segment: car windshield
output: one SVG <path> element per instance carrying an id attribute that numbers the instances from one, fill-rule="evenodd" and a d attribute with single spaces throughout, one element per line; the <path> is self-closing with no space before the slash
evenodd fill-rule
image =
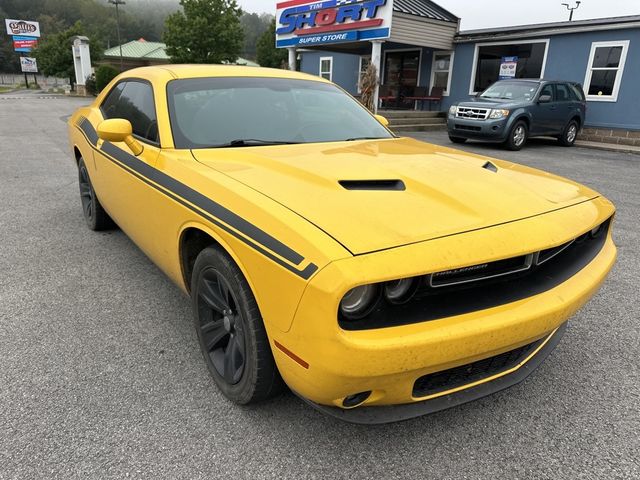
<path id="1" fill-rule="evenodd" d="M 176 148 L 195 149 L 199 148 L 259 146 L 278 144 L 324 142 L 375 138 L 380 139 L 392 138 L 392 134 L 377 121 L 363 106 L 334 85 L 311 80 L 253 77 L 217 77 L 213 78 L 182 79 L 169 82 L 167 89 L 170 119 Z"/>
<path id="2" fill-rule="evenodd" d="M 525 101 L 530 100 L 534 97 L 539 86 L 539 84 L 534 82 L 497 82 L 480 94 L 480 98 L 489 99 L 511 100 L 518 101 Z"/>

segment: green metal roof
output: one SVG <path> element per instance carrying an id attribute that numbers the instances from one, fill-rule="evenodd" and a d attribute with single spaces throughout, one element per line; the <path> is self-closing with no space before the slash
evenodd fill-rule
<path id="1" fill-rule="evenodd" d="M 170 57 L 166 53 L 166 44 L 159 42 L 152 42 L 140 40 L 128 42 L 122 45 L 122 56 L 126 58 L 138 59 L 142 59 L 146 58 L 162 60 L 170 60 Z M 104 55 L 106 57 L 120 57 L 120 48 L 118 46 L 105 50 Z"/>
<path id="2" fill-rule="evenodd" d="M 122 57 L 132 59 L 147 59 L 164 60 L 169 61 L 170 59 L 166 52 L 166 43 L 139 40 L 125 43 L 122 46 Z M 104 52 L 104 57 L 119 58 L 121 49 L 117 46 L 109 49 Z M 258 64 L 242 57 L 239 57 L 233 64 L 259 67 Z"/>

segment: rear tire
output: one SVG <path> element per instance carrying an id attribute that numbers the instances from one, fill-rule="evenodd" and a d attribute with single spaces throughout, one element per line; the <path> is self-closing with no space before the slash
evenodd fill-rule
<path id="1" fill-rule="evenodd" d="M 578 123 L 574 120 L 571 120 L 567 125 L 564 130 L 562 135 L 558 138 L 559 144 L 563 146 L 568 147 L 574 146 L 577 136 L 579 129 Z"/>
<path id="2" fill-rule="evenodd" d="M 194 315 L 194 322 L 202 353 L 210 373 L 218 387 L 227 398 L 237 404 L 244 405 L 265 400 L 277 395 L 283 390 L 284 386 L 273 357 L 268 337 L 256 301 L 244 276 L 233 260 L 226 253 L 216 248 L 210 247 L 203 250 L 198 256 L 195 262 L 191 282 L 191 292 Z"/>
<path id="3" fill-rule="evenodd" d="M 461 137 L 457 137 L 449 135 L 449 138 L 452 143 L 460 144 L 464 144 L 467 140 L 466 138 Z"/>
<path id="4" fill-rule="evenodd" d="M 528 129 L 527 125 L 524 121 L 520 120 L 515 123 L 510 131 L 509 136 L 505 144 L 506 148 L 513 151 L 517 151 L 521 150 L 526 143 L 528 138 Z"/>
<path id="5" fill-rule="evenodd" d="M 93 188 L 84 160 L 80 158 L 78 164 L 79 180 L 80 194 L 84 217 L 88 227 L 94 231 L 99 231 L 113 229 L 116 225 L 103 208 L 100 203 Z"/>

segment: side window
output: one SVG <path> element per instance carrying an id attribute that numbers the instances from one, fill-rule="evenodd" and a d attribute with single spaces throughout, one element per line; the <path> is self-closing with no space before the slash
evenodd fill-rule
<path id="1" fill-rule="evenodd" d="M 102 113 L 105 119 L 113 118 L 117 118 L 117 115 L 115 115 L 117 107 L 117 103 L 126 83 L 122 82 L 116 85 L 107 96 L 101 106 Z"/>
<path id="2" fill-rule="evenodd" d="M 566 84 L 556 84 L 556 101 L 561 102 L 574 101 L 576 100 L 569 88 Z"/>
<path id="3" fill-rule="evenodd" d="M 149 84 L 137 81 L 126 81 L 118 84 L 109 94 L 103 103 L 101 109 L 105 118 L 122 118 L 130 121 L 134 135 L 154 143 L 158 143 L 158 138 L 157 119 L 156 115 L 152 88 Z"/>
<path id="4" fill-rule="evenodd" d="M 573 95 L 577 101 L 585 101 L 585 96 L 581 86 L 578 84 L 569 84 L 570 89 L 573 93 Z"/>
<path id="5" fill-rule="evenodd" d="M 547 95 L 549 95 L 550 96 L 552 100 L 550 101 L 554 101 L 554 97 L 553 86 L 552 84 L 548 84 L 544 86 L 540 93 L 540 96 Z"/>
<path id="6" fill-rule="evenodd" d="M 132 123 L 133 133 L 137 136 L 155 143 L 158 143 L 158 135 L 157 120 L 152 89 L 149 84 L 137 81 L 128 81 L 118 101 L 117 108 L 118 118 L 123 118 L 128 120 Z"/>

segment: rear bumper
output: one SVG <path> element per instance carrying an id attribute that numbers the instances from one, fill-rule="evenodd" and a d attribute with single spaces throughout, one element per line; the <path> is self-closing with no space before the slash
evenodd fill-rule
<path id="1" fill-rule="evenodd" d="M 505 119 L 493 120 L 489 119 L 485 120 L 472 120 L 448 116 L 447 123 L 449 135 L 462 138 L 477 139 L 486 141 L 501 142 L 505 141 L 508 135 L 510 124 L 509 118 Z"/>
<path id="2" fill-rule="evenodd" d="M 491 379 L 450 393 L 414 403 L 384 406 L 375 406 L 347 409 L 317 404 L 298 394 L 303 400 L 314 408 L 326 414 L 347 422 L 359 424 L 381 424 L 401 421 L 436 412 L 453 407 L 487 396 L 510 387 L 522 381 L 534 372 L 552 352 L 559 343 L 566 330 L 567 324 L 566 322 L 544 339 L 538 350 L 519 364 L 517 368 L 502 372 Z"/>

